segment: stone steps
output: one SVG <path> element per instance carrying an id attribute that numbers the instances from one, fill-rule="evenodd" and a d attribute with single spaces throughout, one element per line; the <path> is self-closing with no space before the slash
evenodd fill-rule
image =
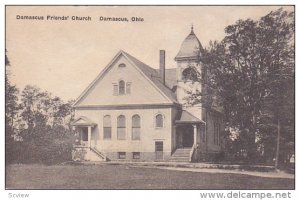
<path id="1" fill-rule="evenodd" d="M 174 153 L 172 155 L 169 161 L 174 162 L 189 162 L 190 158 L 190 154 L 191 148 L 180 148 L 176 149 Z"/>

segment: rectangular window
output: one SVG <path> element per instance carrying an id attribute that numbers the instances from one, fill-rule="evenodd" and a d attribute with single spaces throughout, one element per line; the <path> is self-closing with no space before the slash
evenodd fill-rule
<path id="1" fill-rule="evenodd" d="M 104 127 L 103 129 L 104 133 L 103 138 L 106 139 L 111 139 L 111 127 Z"/>
<path id="2" fill-rule="evenodd" d="M 126 152 L 118 152 L 118 159 L 126 159 Z"/>
<path id="3" fill-rule="evenodd" d="M 140 152 L 133 152 L 133 159 L 140 159 Z"/>
<path id="4" fill-rule="evenodd" d="M 113 95 L 117 96 L 118 94 L 118 85 L 117 84 L 113 84 Z"/>
<path id="5" fill-rule="evenodd" d="M 120 140 L 125 140 L 126 138 L 126 128 L 124 127 L 118 127 L 117 130 L 117 139 Z"/>

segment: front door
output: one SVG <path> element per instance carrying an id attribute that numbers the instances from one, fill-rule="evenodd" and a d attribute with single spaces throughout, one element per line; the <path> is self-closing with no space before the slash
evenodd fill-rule
<path id="1" fill-rule="evenodd" d="M 86 127 L 82 127 L 81 130 L 81 145 L 86 146 L 88 146 L 88 128 Z"/>
<path id="2" fill-rule="evenodd" d="M 157 160 L 159 160 L 163 159 L 163 142 L 159 141 L 155 142 L 155 155 Z"/>
<path id="3" fill-rule="evenodd" d="M 190 126 L 185 126 L 185 127 L 182 131 L 182 146 L 185 147 L 192 147 L 194 142 L 194 138 L 193 127 L 189 125 Z"/>

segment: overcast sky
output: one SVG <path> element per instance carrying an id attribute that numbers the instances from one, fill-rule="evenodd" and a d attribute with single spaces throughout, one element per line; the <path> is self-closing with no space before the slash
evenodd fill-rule
<path id="1" fill-rule="evenodd" d="M 224 36 L 224 28 L 228 25 L 235 23 L 238 19 L 258 19 L 271 11 L 280 8 L 273 6 L 233 6 L 197 6 L 192 7 L 188 6 L 182 7 L 175 6 L 147 7 L 138 6 L 134 7 L 104 6 L 95 7 L 91 6 L 71 6 L 67 7 L 63 6 L 51 7 L 41 6 L 37 7 L 27 6 L 22 7 L 12 6 L 6 6 L 6 47 L 11 64 L 10 69 L 12 83 L 22 90 L 26 84 L 35 85 L 65 100 L 76 99 L 88 85 L 110 61 L 120 49 L 125 51 L 154 68 L 158 68 L 158 57 L 160 48 L 166 50 L 166 68 L 176 67 L 174 60 L 182 42 L 190 32 L 191 24 L 193 24 L 195 33 L 204 47 L 208 46 L 210 40 L 221 40 Z M 90 16 L 93 21 L 51 20 L 18 20 L 16 15 L 25 16 L 69 16 Z M 143 22 L 109 22 L 99 21 L 100 16 L 107 17 L 127 17 L 130 21 L 131 17 L 137 17 L 144 18 Z M 284 9 L 293 10 L 292 6 Z"/>

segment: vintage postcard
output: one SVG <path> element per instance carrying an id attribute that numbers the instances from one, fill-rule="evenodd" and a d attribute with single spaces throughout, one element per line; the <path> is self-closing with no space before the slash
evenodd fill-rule
<path id="1" fill-rule="evenodd" d="M 132 6 L 5 5 L 5 16 L 5 188 L 9 190 L 24 189 L 72 189 L 107 190 L 115 189 L 174 190 L 243 190 L 266 189 L 286 190 L 274 193 L 260 193 L 255 197 L 252 192 L 224 193 L 222 198 L 291 198 L 289 190 L 295 190 L 295 10 L 295 6 L 233 6 Z M 213 193 L 201 193 L 201 198 L 215 198 Z"/>

